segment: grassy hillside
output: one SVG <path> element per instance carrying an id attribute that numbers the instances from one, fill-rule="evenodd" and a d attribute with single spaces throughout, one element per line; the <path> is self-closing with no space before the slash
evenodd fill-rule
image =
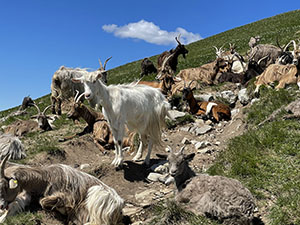
<path id="1" fill-rule="evenodd" d="M 226 148 L 219 156 L 216 164 L 209 169 L 209 173 L 223 175 L 236 178 L 249 188 L 256 198 L 259 208 L 267 209 L 267 224 L 300 224 L 300 150 L 299 121 L 295 120 L 282 121 L 279 116 L 275 121 L 267 123 L 260 129 L 254 129 L 256 125 L 262 121 L 276 109 L 300 97 L 297 87 L 293 86 L 288 89 L 277 91 L 270 89 L 262 89 L 261 100 L 244 111 L 249 128 L 243 135 L 232 139 Z M 215 59 L 215 52 L 213 46 L 219 47 L 223 45 L 228 49 L 228 43 L 236 43 L 237 51 L 244 55 L 249 48 L 248 43 L 250 37 L 257 35 L 262 36 L 261 43 L 270 43 L 275 44 L 277 36 L 282 46 L 292 39 L 300 38 L 300 26 L 300 11 L 298 10 L 279 15 L 236 28 L 191 44 L 186 46 L 189 52 L 185 61 L 180 55 L 178 71 L 185 68 L 196 67 Z M 176 217 L 176 220 L 171 220 L 169 224 L 177 224 L 176 221 L 186 220 L 190 224 L 213 224 L 214 222 L 195 217 L 189 213 L 183 212 L 172 204 L 167 203 L 167 209 L 160 203 L 153 212 L 156 216 L 152 224 L 159 224 L 160 218 L 167 214 L 170 218 Z M 137 61 L 109 70 L 109 83 L 121 83 L 130 82 L 139 77 L 141 61 Z M 27 153 L 30 159 L 41 151 L 59 150 L 56 137 L 46 137 L 36 132 L 26 136 L 25 140 L 38 139 L 36 143 L 32 143 Z M 42 215 L 24 214 L 10 220 L 6 224 L 37 224 L 33 221 Z M 9 118 L 6 122 L 0 123 L 0 127 L 11 123 L 19 119 L 28 119 L 32 115 L 36 114 L 36 108 L 29 108 L 26 115 Z M 47 95 L 35 100 L 43 110 L 50 103 L 50 99 Z M 57 131 L 61 127 L 72 123 L 63 116 L 55 122 Z M 0 112 L 0 118 L 6 116 L 18 107 Z M 158 56 L 154 56 L 150 58 L 156 64 Z M 144 79 L 154 79 L 151 76 Z M 287 113 L 283 111 L 281 115 Z"/>
<path id="2" fill-rule="evenodd" d="M 297 10 L 272 17 L 262 20 L 227 31 L 190 44 L 186 46 L 189 51 L 185 61 L 180 55 L 179 59 L 179 63 L 177 72 L 184 68 L 196 67 L 209 62 L 215 59 L 215 50 L 213 46 L 221 47 L 223 44 L 225 48 L 229 48 L 229 43 L 235 43 L 238 52 L 244 55 L 249 48 L 248 43 L 251 36 L 261 35 L 261 43 L 267 43 L 276 45 L 276 39 L 278 36 L 281 46 L 288 43 L 292 39 L 300 38 L 300 33 L 295 35 L 296 31 L 300 31 L 300 10 Z M 136 61 L 116 68 L 109 71 L 109 83 L 121 83 L 131 81 L 139 77 L 141 59 L 140 61 Z M 156 66 L 158 55 L 149 58 L 154 62 Z"/>

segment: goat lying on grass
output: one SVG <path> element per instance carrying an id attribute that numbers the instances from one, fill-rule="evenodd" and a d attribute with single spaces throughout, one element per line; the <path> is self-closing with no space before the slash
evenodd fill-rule
<path id="1" fill-rule="evenodd" d="M 34 167 L 19 165 L 10 166 L 5 170 L 5 165 L 9 155 L 2 160 L 0 167 L 0 209 L 6 211 L 0 218 L 0 223 L 3 223 L 7 216 L 13 216 L 25 210 L 25 207 L 31 204 L 32 200 L 38 199 L 43 209 L 54 211 L 66 216 L 68 224 L 81 224 L 114 225 L 119 223 L 122 218 L 122 209 L 124 205 L 123 199 L 118 195 L 114 189 L 106 185 L 97 178 L 66 165 L 58 164 L 40 167 Z"/>
<path id="2" fill-rule="evenodd" d="M 82 132 L 77 133 L 73 135 L 59 140 L 60 142 L 64 141 L 69 140 L 77 136 L 81 136 L 88 133 L 93 133 L 94 142 L 98 147 L 102 153 L 106 152 L 104 148 L 112 148 L 114 144 L 111 130 L 107 121 L 104 117 L 102 113 L 99 113 L 84 105 L 80 100 L 83 95 L 78 96 L 79 92 L 77 92 L 70 110 L 66 116 L 74 121 L 82 118 L 86 121 L 88 125 L 84 129 Z M 131 132 L 130 134 L 128 129 L 126 133 L 129 133 L 128 137 L 124 138 L 123 143 L 123 147 L 130 147 L 133 145 L 133 141 L 135 133 Z"/>
<path id="3" fill-rule="evenodd" d="M 278 84 L 275 88 L 277 89 L 281 88 L 285 88 L 286 85 L 296 83 L 300 89 L 300 80 L 299 76 L 300 72 L 300 51 L 298 56 L 297 54 L 297 58 L 292 62 L 295 64 L 281 65 L 273 64 L 266 68 L 262 74 L 257 77 L 255 83 L 254 83 L 256 87 L 255 92 L 254 90 L 256 96 L 259 96 L 259 89 L 261 85 L 268 85 L 277 81 L 279 82 Z"/>
<path id="4" fill-rule="evenodd" d="M 213 119 L 217 121 L 218 122 L 223 119 L 228 120 L 232 119 L 231 118 L 231 112 L 230 108 L 226 105 L 222 103 L 217 102 L 199 101 L 196 100 L 190 87 L 191 81 L 188 86 L 186 88 L 184 84 L 184 89 L 182 90 L 183 96 L 182 94 L 183 100 L 187 101 L 189 105 L 189 109 L 191 114 L 200 115 L 208 115 L 212 112 Z"/>
<path id="5" fill-rule="evenodd" d="M 39 128 L 43 130 L 44 131 L 48 131 L 53 129 L 50 123 L 50 117 L 46 115 L 46 112 L 52 105 L 47 106 L 43 111 L 44 112 L 41 112 L 39 107 L 34 103 L 33 105 L 35 106 L 38 112 L 38 114 L 34 116 L 30 117 L 32 118 L 36 118 L 37 119 Z"/>
<path id="6" fill-rule="evenodd" d="M 204 215 L 219 220 L 219 221 L 231 224 L 251 224 L 254 218 L 254 212 L 256 208 L 254 198 L 249 190 L 246 188 L 237 180 L 221 176 L 211 176 L 203 174 L 196 175 L 193 170 L 189 167 L 188 163 L 194 158 L 195 153 L 187 155 L 183 153 L 183 148 L 177 153 L 173 152 L 171 148 L 168 156 L 158 155 L 160 157 L 167 158 L 169 165 L 169 173 L 174 179 L 176 187 L 175 201 L 183 205 L 187 209 L 198 215 Z"/>

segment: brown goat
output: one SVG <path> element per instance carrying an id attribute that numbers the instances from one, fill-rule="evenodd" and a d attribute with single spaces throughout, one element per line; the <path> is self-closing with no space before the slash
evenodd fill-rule
<path id="1" fill-rule="evenodd" d="M 183 94 L 183 100 L 187 101 L 189 105 L 190 110 L 189 108 L 191 114 L 200 115 L 207 115 L 211 112 L 214 119 L 218 122 L 223 119 L 228 120 L 232 119 L 231 118 L 231 113 L 230 108 L 226 105 L 222 103 L 213 101 L 212 102 L 208 101 L 197 101 L 194 96 L 193 93 L 192 89 L 190 87 L 191 81 L 187 88 L 185 86 L 182 92 Z"/>
<path id="2" fill-rule="evenodd" d="M 172 87 L 172 95 L 180 91 L 184 88 L 184 82 L 190 82 L 194 80 L 195 80 L 206 85 L 212 85 L 216 79 L 216 77 L 219 72 L 223 72 L 228 71 L 231 69 L 227 59 L 225 60 L 221 58 L 217 58 L 216 60 L 210 63 L 202 65 L 202 66 L 194 68 L 190 68 L 181 70 L 176 76 L 175 79 L 177 81 Z"/>
<path id="3" fill-rule="evenodd" d="M 170 56 L 166 58 L 165 59 L 161 68 L 157 76 L 157 79 L 161 80 L 159 81 L 139 81 L 138 84 L 142 84 L 150 86 L 155 88 L 159 88 L 164 95 L 168 95 L 168 94 L 171 90 L 173 84 L 175 83 L 172 73 L 170 75 L 169 65 L 168 67 L 167 63 L 170 59 L 172 57 Z"/>
<path id="4" fill-rule="evenodd" d="M 140 77 L 144 77 L 142 76 L 150 74 L 154 73 L 157 73 L 157 70 L 152 61 L 148 58 L 144 58 L 141 63 L 141 70 Z"/>
<path id="5" fill-rule="evenodd" d="M 52 127 L 49 122 L 50 116 L 49 118 L 46 114 L 46 112 L 52 105 L 47 106 L 41 114 L 41 112 L 38 106 L 34 103 L 33 105 L 35 106 L 38 112 L 38 114 L 36 115 L 31 117 L 31 118 L 35 118 L 37 119 L 39 128 L 43 130 L 43 131 L 47 131 L 52 130 Z"/>
<path id="6" fill-rule="evenodd" d="M 150 86 L 155 88 L 159 88 L 164 95 L 168 95 L 168 94 L 171 90 L 173 84 L 175 83 L 174 80 L 173 76 L 169 74 L 166 74 L 160 78 L 160 81 L 139 81 L 138 84 L 141 84 Z"/>
<path id="7" fill-rule="evenodd" d="M 188 51 L 183 44 L 179 41 L 180 37 L 180 35 L 177 37 L 175 37 L 175 41 L 176 40 L 178 44 L 176 48 L 173 50 L 163 52 L 158 58 L 158 68 L 161 68 L 166 57 L 172 55 L 171 59 L 168 61 L 168 65 L 173 72 L 173 73 L 176 72 L 178 62 L 178 58 L 181 53 L 185 59 L 185 55 L 188 54 Z"/>
<path id="8" fill-rule="evenodd" d="M 288 84 L 297 83 L 300 89 L 300 80 L 299 76 L 300 70 L 300 62 L 299 64 L 300 56 L 294 66 L 294 64 L 283 65 L 273 64 L 268 67 L 267 68 L 260 76 L 258 76 L 255 82 L 256 87 L 255 92 L 255 93 L 258 97 L 259 93 L 259 87 L 262 85 L 268 85 L 273 82 L 278 81 L 279 82 L 277 86 L 275 87 L 276 89 L 283 88 Z"/>
<path id="9" fill-rule="evenodd" d="M 80 98 L 84 95 L 82 94 L 77 98 L 78 92 L 74 99 L 74 101 L 71 109 L 67 115 L 67 117 L 73 120 L 73 121 L 78 120 L 82 118 L 86 121 L 88 125 L 84 129 L 83 131 L 75 134 L 71 136 L 65 137 L 59 141 L 65 141 L 73 138 L 77 136 L 81 136 L 88 133 L 93 133 L 94 142 L 98 147 L 102 153 L 106 153 L 105 149 L 109 149 L 113 148 L 114 144 L 113 140 L 113 136 L 108 123 L 103 114 L 95 111 L 81 103 Z M 128 137 L 123 139 L 123 147 L 132 147 L 135 133 L 131 132 L 130 134 L 126 128 L 126 133 L 129 133 Z"/>

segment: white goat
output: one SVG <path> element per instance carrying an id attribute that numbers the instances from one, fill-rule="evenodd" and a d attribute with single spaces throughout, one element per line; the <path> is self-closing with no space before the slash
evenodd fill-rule
<path id="1" fill-rule="evenodd" d="M 243 58 L 235 49 L 235 45 L 229 44 L 230 46 L 230 50 L 228 51 L 223 50 L 222 48 L 223 46 L 218 49 L 216 46 L 212 46 L 216 49 L 216 58 L 221 58 L 225 60 L 230 60 L 232 61 L 232 65 L 231 70 L 233 73 L 241 73 L 246 71 L 246 64 L 243 60 Z"/>
<path id="2" fill-rule="evenodd" d="M 73 78 L 81 77 L 83 74 L 90 73 L 87 69 L 75 68 L 68 68 L 64 66 L 61 66 L 54 74 L 52 78 L 51 89 L 52 114 L 61 114 L 61 105 L 62 101 L 74 96 L 76 90 L 80 92 L 81 93 L 85 92 L 84 91 L 83 85 L 79 84 L 75 84 L 70 80 Z M 102 64 L 100 60 L 99 58 L 99 60 L 100 68 L 97 70 L 101 70 L 103 72 L 103 76 L 102 78 L 103 82 L 107 83 L 107 72 L 106 74 L 105 69 L 107 62 L 112 58 L 110 57 L 105 61 L 104 66 Z M 97 109 L 98 106 L 95 104 L 93 104 L 92 107 Z M 57 103 L 57 109 L 57 113 L 55 109 L 55 108 Z"/>
<path id="3" fill-rule="evenodd" d="M 152 147 L 155 144 L 161 144 L 161 129 L 165 122 L 165 115 L 169 116 L 168 111 L 171 107 L 159 89 L 144 85 L 139 85 L 135 83 L 129 84 L 107 86 L 100 80 L 103 71 L 96 71 L 93 73 L 84 74 L 81 78 L 74 78 L 72 82 L 80 82 L 84 84 L 85 92 L 85 98 L 89 101 L 97 102 L 99 104 L 103 106 L 102 111 L 109 123 L 113 134 L 115 146 L 115 157 L 112 164 L 118 167 L 123 165 L 122 141 L 124 136 L 125 123 L 129 129 L 129 130 L 138 132 L 141 138 L 141 142 L 136 155 L 133 160 L 139 160 L 142 156 L 145 145 L 148 141 L 148 152 L 144 162 L 149 166 Z"/>
<path id="4" fill-rule="evenodd" d="M 118 195 L 114 189 L 106 185 L 98 179 L 86 173 L 77 170 L 69 166 L 61 164 L 55 164 L 48 166 L 38 167 L 34 167 L 19 165 L 13 165 L 5 169 L 5 165 L 9 155 L 2 160 L 0 167 L 0 209 L 4 212 L 0 219 L 0 223 L 3 223 L 7 216 L 13 216 L 20 212 L 24 211 L 25 207 L 31 204 L 31 199 L 39 199 L 39 202 L 43 209 L 57 212 L 67 217 L 68 224 L 72 224 L 115 225 L 122 221 L 122 211 L 124 204 L 124 200 Z"/>

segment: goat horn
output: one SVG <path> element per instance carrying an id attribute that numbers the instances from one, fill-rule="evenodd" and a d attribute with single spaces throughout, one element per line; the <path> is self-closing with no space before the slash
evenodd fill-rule
<path id="1" fill-rule="evenodd" d="M 186 88 L 186 81 L 184 79 L 184 88 Z"/>
<path id="2" fill-rule="evenodd" d="M 43 111 L 42 114 L 45 115 L 46 111 L 53 105 L 51 105 L 47 106 Z"/>
<path id="3" fill-rule="evenodd" d="M 294 47 L 294 51 L 298 50 L 297 49 L 297 46 L 295 40 L 290 41 L 292 42 Z"/>
<path id="4" fill-rule="evenodd" d="M 10 154 L 7 154 L 1 162 L 0 167 L 0 172 L 1 170 L 0 174 L 0 178 L 5 178 L 4 169 L 5 169 L 5 165 L 7 161 L 10 156 Z"/>
<path id="5" fill-rule="evenodd" d="M 41 113 L 40 109 L 34 102 L 33 106 L 34 105 L 38 111 L 39 116 Z"/>
<path id="6" fill-rule="evenodd" d="M 107 62 L 112 58 L 112 56 L 107 59 L 106 60 L 104 64 L 104 68 L 103 69 L 105 70 Z M 99 58 L 99 60 L 100 60 L 100 59 Z"/>
<path id="7" fill-rule="evenodd" d="M 84 94 L 83 92 L 80 96 L 79 94 L 79 96 L 75 102 L 76 103 L 78 103 L 80 99 L 81 99 Z"/>
<path id="8" fill-rule="evenodd" d="M 162 65 L 162 69 L 160 70 L 164 70 L 167 62 L 168 62 L 171 57 L 173 57 L 174 53 L 172 53 L 172 54 L 165 58 Z"/>
<path id="9" fill-rule="evenodd" d="M 259 65 L 261 62 L 263 60 L 269 57 L 271 55 L 269 54 L 265 56 L 258 60 L 257 64 Z"/>
<path id="10" fill-rule="evenodd" d="M 285 52 L 290 45 L 290 44 L 296 42 L 293 40 L 291 40 L 288 44 L 287 43 L 283 49 L 283 52 Z"/>
<path id="11" fill-rule="evenodd" d="M 101 58 L 98 58 L 100 66 L 100 68 L 104 70 L 102 63 L 100 59 Z"/>
<path id="12" fill-rule="evenodd" d="M 181 44 L 181 42 L 179 41 L 181 34 L 179 34 L 177 38 L 176 36 L 175 39 L 180 46 Z"/>
<path id="13" fill-rule="evenodd" d="M 219 51 L 217 47 L 216 46 L 212 46 L 215 48 L 217 54 L 218 50 Z"/>
<path id="14" fill-rule="evenodd" d="M 78 90 L 74 90 L 76 91 L 76 94 L 74 98 L 74 102 L 76 102 L 76 99 L 79 93 L 79 91 Z"/>

